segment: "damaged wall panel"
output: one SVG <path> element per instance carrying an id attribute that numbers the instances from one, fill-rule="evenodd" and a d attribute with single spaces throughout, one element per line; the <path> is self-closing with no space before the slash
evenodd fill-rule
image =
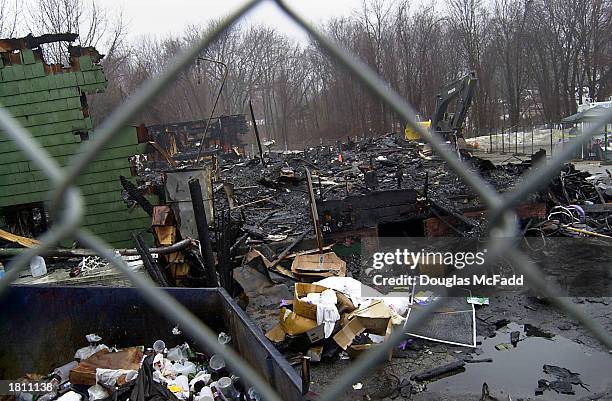
<path id="1" fill-rule="evenodd" d="M 70 65 L 46 64 L 39 46 L 50 41 L 61 40 L 75 40 L 70 37 L 30 37 L 0 41 L 0 75 L 0 102 L 35 138 L 41 146 L 63 166 L 67 165 L 73 155 L 81 151 L 81 144 L 94 136 L 92 120 L 89 114 L 86 95 L 104 90 L 107 83 L 100 61 L 102 57 L 93 47 L 68 47 Z M 79 177 L 77 183 L 84 197 L 86 208 L 83 226 L 101 237 L 115 247 L 129 247 L 132 243 L 130 231 L 148 229 L 150 217 L 139 208 L 129 210 L 121 198 L 121 186 L 118 175 L 131 176 L 130 156 L 144 153 L 145 144 L 139 144 L 136 127 L 125 127 L 113 142 L 105 147 L 98 156 Z M 51 185 L 44 173 L 0 130 L 0 214 L 8 213 L 7 208 L 18 205 L 38 204 L 48 201 Z"/>
<path id="2" fill-rule="evenodd" d="M 348 196 L 342 199 L 322 200 L 317 200 L 317 206 L 323 232 L 326 237 L 339 232 L 345 232 L 377 227 L 381 223 L 393 222 L 411 219 L 420 214 L 417 205 L 417 192 L 412 189 L 403 189 L 401 190 L 390 190 L 378 191 L 358 196 Z"/>

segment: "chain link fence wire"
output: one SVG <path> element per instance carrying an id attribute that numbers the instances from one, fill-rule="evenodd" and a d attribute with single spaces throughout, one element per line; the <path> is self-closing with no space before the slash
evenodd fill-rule
<path id="1" fill-rule="evenodd" d="M 0 297 L 34 256 L 43 253 L 65 239 L 76 239 L 110 261 L 115 268 L 126 276 L 147 302 L 170 320 L 176 322 L 194 340 L 205 344 L 216 353 L 222 354 L 228 365 L 258 391 L 266 401 L 281 401 L 282 397 L 247 363 L 234 351 L 219 344 L 216 333 L 166 292 L 156 287 L 152 280 L 132 272 L 121 258 L 117 257 L 106 243 L 94 235 L 80 228 L 84 209 L 82 196 L 74 184 L 76 179 L 104 146 L 110 142 L 131 119 L 158 95 L 216 39 L 262 1 L 252 0 L 235 10 L 197 43 L 180 54 L 158 75 L 148 80 L 104 121 L 91 140 L 83 145 L 83 151 L 74 156 L 63 169 L 8 112 L 0 106 L 0 127 L 17 145 L 46 175 L 55 188 L 52 192 L 50 209 L 56 223 L 39 238 L 40 246 L 25 250 L 8 263 L 6 275 L 0 282 Z M 532 282 L 541 295 L 548 297 L 560 310 L 578 321 L 608 349 L 612 349 L 612 335 L 568 298 L 559 297 L 560 292 L 554 291 L 547 286 L 542 272 L 528 257 L 517 250 L 518 220 L 512 208 L 533 192 L 545 186 L 580 147 L 607 124 L 612 122 L 612 110 L 606 113 L 601 119 L 550 159 L 546 166 L 532 170 L 514 191 L 502 196 L 490 185 L 463 163 L 457 155 L 444 145 L 439 135 L 425 130 L 417 124 L 414 109 L 371 69 L 335 43 L 324 36 L 284 2 L 277 0 L 275 5 L 310 35 L 337 63 L 345 68 L 376 96 L 396 112 L 413 129 L 418 132 L 461 178 L 467 184 L 476 192 L 492 212 L 489 219 L 489 260 L 505 255 Z M 353 384 L 383 361 L 390 350 L 404 338 L 403 333 L 419 326 L 429 315 L 425 313 L 417 319 L 410 319 L 404 330 L 397 330 L 380 346 L 368 351 L 366 355 L 353 363 L 321 396 L 322 401 L 333 401 Z M 444 305 L 446 299 L 440 298 L 429 310 L 430 312 Z"/>

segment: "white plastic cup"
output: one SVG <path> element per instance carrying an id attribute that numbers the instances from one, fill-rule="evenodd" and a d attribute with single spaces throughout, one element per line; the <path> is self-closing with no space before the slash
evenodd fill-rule
<path id="1" fill-rule="evenodd" d="M 33 277 L 39 277 L 44 275 L 47 274 L 46 264 L 44 259 L 40 256 L 35 256 L 31 259 L 30 264 L 30 270 Z"/>
<path id="2" fill-rule="evenodd" d="M 196 397 L 194 397 L 194 401 L 214 401 L 214 396 L 211 387 L 207 386 L 204 386 Z"/>
<path id="3" fill-rule="evenodd" d="M 234 386 L 231 378 L 226 376 L 227 377 L 221 377 L 217 382 L 218 387 L 221 392 L 227 399 L 232 400 L 237 397 L 238 393 Z"/>
<path id="4" fill-rule="evenodd" d="M 259 395 L 254 387 L 250 387 L 247 392 L 248 400 L 253 401 L 261 401 L 261 399 Z"/>
<path id="5" fill-rule="evenodd" d="M 156 340 L 153 345 L 153 350 L 157 353 L 161 353 L 165 350 L 166 346 L 165 342 L 161 340 Z"/>
<path id="6" fill-rule="evenodd" d="M 209 365 L 212 370 L 216 372 L 218 372 L 224 369 L 226 365 L 224 360 L 220 355 L 216 354 L 215 354 L 210 358 L 209 363 Z"/>
<path id="7" fill-rule="evenodd" d="M 224 332 L 220 332 L 218 336 L 218 342 L 222 345 L 226 345 L 231 342 L 231 336 L 230 336 Z"/>

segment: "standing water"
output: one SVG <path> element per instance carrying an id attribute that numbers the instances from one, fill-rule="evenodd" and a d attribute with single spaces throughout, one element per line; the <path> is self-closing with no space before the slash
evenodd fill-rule
<path id="1" fill-rule="evenodd" d="M 580 344 L 558 335 L 554 335 L 538 330 L 533 326 L 510 323 L 509 325 L 500 329 L 495 336 L 485 339 L 480 347 L 482 354 L 474 355 L 474 359 L 492 358 L 494 362 L 467 363 L 464 372 L 427 384 L 428 390 L 440 393 L 469 393 L 480 394 L 484 381 L 496 396 L 504 395 L 499 399 L 505 400 L 508 393 L 514 400 L 522 398 L 535 398 L 535 390 L 538 386 L 538 380 L 545 379 L 550 382 L 557 380 L 554 376 L 544 372 L 543 365 L 553 365 L 580 374 L 579 378 L 588 390 L 579 385 L 574 385 L 570 387 L 575 394 L 561 394 L 551 389 L 546 389 L 538 399 L 547 400 L 575 400 L 601 391 L 612 383 L 612 355 L 603 352 L 593 351 Z M 495 348 L 497 344 L 510 344 L 510 333 L 514 331 L 521 331 L 520 339 L 516 346 L 502 347 L 502 351 Z"/>

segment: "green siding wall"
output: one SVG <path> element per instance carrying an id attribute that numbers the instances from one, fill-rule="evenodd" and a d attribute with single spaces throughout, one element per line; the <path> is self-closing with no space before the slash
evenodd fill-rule
<path id="1" fill-rule="evenodd" d="M 81 102 L 81 95 L 106 89 L 106 80 L 101 66 L 93 62 L 90 56 L 79 57 L 80 71 L 68 71 L 46 75 L 44 63 L 35 60 L 32 50 L 21 50 L 22 64 L 6 65 L 0 60 L 0 102 L 36 139 L 61 166 L 69 165 L 74 155 L 80 151 L 82 139 L 78 132 L 87 132 L 90 138 L 94 137 L 91 118 L 85 116 Z M 130 176 L 129 156 L 143 153 L 144 145 L 138 143 L 136 128 L 126 126 L 113 142 L 107 146 L 79 177 L 77 183 L 85 199 L 86 213 L 83 222 L 83 227 L 98 235 L 116 248 L 133 247 L 131 232 L 142 232 L 150 226 L 150 217 L 139 208 L 128 209 L 121 197 L 121 186 L 118 175 Z M 37 166 L 0 130 L 0 207 L 48 201 L 51 184 Z"/>

